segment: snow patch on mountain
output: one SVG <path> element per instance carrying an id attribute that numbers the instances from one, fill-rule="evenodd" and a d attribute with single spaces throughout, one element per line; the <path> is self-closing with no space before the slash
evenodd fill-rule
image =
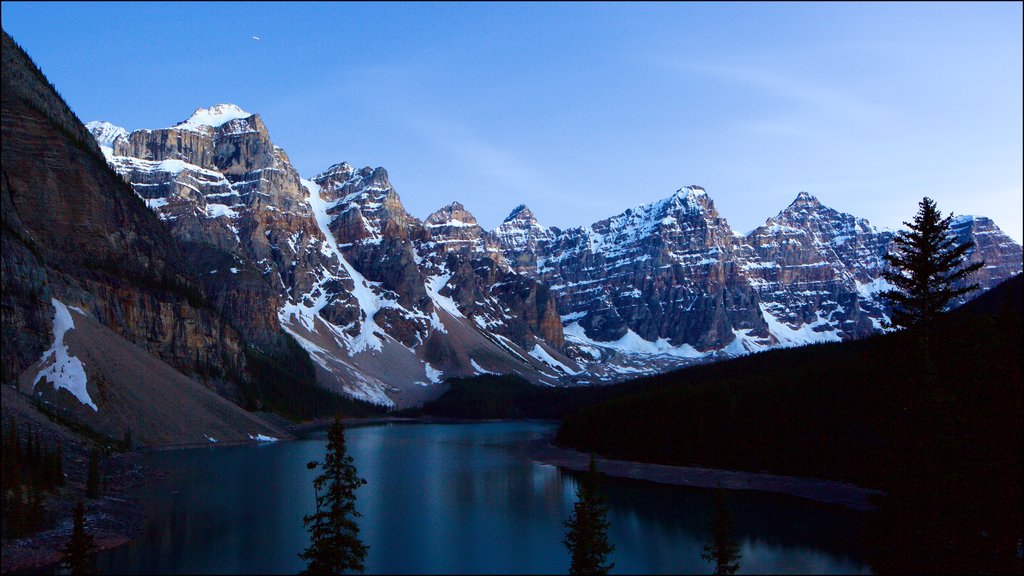
<path id="1" fill-rule="evenodd" d="M 554 358 L 539 344 L 535 344 L 533 348 L 527 353 L 532 357 L 536 359 L 559 372 L 570 375 L 578 375 L 582 371 L 575 370 Z"/>
<path id="2" fill-rule="evenodd" d="M 172 128 L 187 130 L 200 130 L 204 127 L 215 128 L 233 120 L 247 118 L 253 115 L 232 104 L 220 104 L 205 108 L 197 108 L 188 119 L 174 126 Z"/>
<path id="3" fill-rule="evenodd" d="M 385 332 L 376 325 L 374 316 L 384 305 L 382 299 L 370 289 L 368 282 L 345 258 L 338 246 L 329 227 L 330 217 L 326 212 L 327 204 L 320 196 L 320 186 L 311 180 L 301 179 L 301 183 L 309 193 L 308 201 L 320 230 L 324 234 L 331 251 L 348 274 L 354 284 L 352 294 L 359 303 L 361 320 L 359 334 L 353 338 L 340 331 L 335 331 L 337 335 L 348 341 L 348 351 L 350 356 L 368 349 L 381 350 L 382 344 L 379 336 Z M 305 308 L 305 313 L 317 314 L 328 303 L 325 292 L 321 290 L 315 311 L 309 308 Z"/>
<path id="4" fill-rule="evenodd" d="M 475 371 L 478 375 L 482 374 L 491 375 L 500 375 L 500 373 L 486 370 L 479 365 L 476 360 L 471 358 L 470 361 L 471 365 Z"/>
<path id="5" fill-rule="evenodd" d="M 127 137 L 129 132 L 124 128 L 105 121 L 93 121 L 84 125 L 97 142 L 101 149 L 106 148 L 112 153 L 113 142 L 119 137 Z"/>
<path id="6" fill-rule="evenodd" d="M 763 316 L 768 325 L 769 332 L 777 339 L 781 347 L 789 347 L 815 343 L 843 341 L 840 335 L 827 318 L 822 318 L 821 314 L 817 312 L 817 318 L 814 322 L 803 324 L 798 328 L 794 329 L 783 322 L 773 315 L 764 303 L 759 304 Z"/>
<path id="7" fill-rule="evenodd" d="M 53 320 L 54 343 L 41 357 L 40 364 L 44 365 L 52 359 L 52 363 L 46 368 L 39 372 L 33 382 L 33 391 L 41 379 L 45 379 L 53 385 L 55 389 L 66 389 L 83 404 L 98 412 L 98 408 L 91 398 L 87 390 L 87 376 L 82 362 L 70 353 L 64 339 L 67 332 L 75 328 L 73 319 L 67 307 L 56 299 L 50 299 L 56 311 Z"/>
<path id="8" fill-rule="evenodd" d="M 608 348 L 624 354 L 637 355 L 668 356 L 687 359 L 698 359 L 706 357 L 711 354 L 698 352 L 694 347 L 688 344 L 677 346 L 671 345 L 667 339 L 662 338 L 654 342 L 644 339 L 630 329 L 627 329 L 626 334 L 614 341 L 599 341 L 591 339 L 587 336 L 583 327 L 577 322 L 573 322 L 562 329 L 567 341 L 589 347 Z"/>
<path id="9" fill-rule="evenodd" d="M 443 382 L 443 372 L 434 368 L 428 364 L 424 363 L 424 367 L 426 376 L 429 381 L 434 384 L 438 384 Z"/>

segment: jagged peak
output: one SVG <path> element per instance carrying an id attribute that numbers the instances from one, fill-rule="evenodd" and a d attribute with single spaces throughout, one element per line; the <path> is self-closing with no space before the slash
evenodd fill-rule
<path id="1" fill-rule="evenodd" d="M 530 209 L 525 204 L 521 204 L 512 210 L 508 217 L 504 218 L 504 223 L 510 222 L 516 220 L 527 220 L 536 222 L 536 218 Z"/>
<path id="2" fill-rule="evenodd" d="M 235 104 L 226 103 L 224 104 L 217 104 L 207 108 L 197 108 L 188 119 L 174 126 L 174 128 L 185 129 L 192 129 L 204 126 L 216 128 L 232 120 L 248 118 L 254 115 L 247 112 Z"/>
<path id="3" fill-rule="evenodd" d="M 434 213 L 439 213 L 443 212 L 452 213 L 458 211 L 465 211 L 464 205 L 457 201 L 454 201 L 443 207 Z"/>
<path id="4" fill-rule="evenodd" d="M 701 186 L 697 185 L 689 185 L 679 188 L 675 193 L 676 196 L 683 198 L 690 196 L 691 194 L 698 195 L 707 195 L 705 188 Z"/>
<path id="5" fill-rule="evenodd" d="M 788 222 L 794 219 L 801 220 L 820 211 L 828 211 L 832 210 L 825 206 L 813 195 L 805 191 L 800 191 L 792 202 L 775 216 L 766 220 L 766 225 L 774 225 L 781 221 Z"/>
<path id="6" fill-rule="evenodd" d="M 675 209 L 683 208 L 688 212 L 701 212 L 711 208 L 712 205 L 710 197 L 704 188 L 698 185 L 689 185 L 678 189 L 671 197 L 654 203 L 648 206 L 652 208 L 656 208 L 655 212 L 661 212 L 660 208 Z M 646 207 L 639 207 L 642 209 Z"/>
<path id="7" fill-rule="evenodd" d="M 957 226 L 961 226 L 973 224 L 976 220 L 977 221 L 987 220 L 987 218 L 975 216 L 976 215 L 954 215 L 951 220 L 951 224 Z"/>
<path id="8" fill-rule="evenodd" d="M 368 166 L 355 170 L 349 162 L 342 162 L 332 165 L 322 172 L 313 177 L 312 180 L 322 186 L 349 186 L 354 194 L 372 190 L 392 193 L 394 189 L 391 188 L 387 171 L 382 167 L 372 168 Z"/>
<path id="9" fill-rule="evenodd" d="M 93 121 L 85 124 L 85 126 L 100 146 L 111 146 L 118 137 L 127 136 L 129 132 L 124 128 L 105 121 Z"/>
<path id="10" fill-rule="evenodd" d="M 436 211 L 427 217 L 426 224 L 433 226 L 445 226 L 449 225 L 460 226 L 478 226 L 477 222 L 474 216 L 458 201 L 454 201 Z"/>
<path id="11" fill-rule="evenodd" d="M 325 180 L 329 179 L 340 178 L 345 181 L 350 177 L 354 170 L 352 166 L 347 162 L 342 162 L 331 165 L 325 170 L 316 175 L 311 179 L 315 182 L 321 183 Z"/>
<path id="12" fill-rule="evenodd" d="M 789 208 L 800 207 L 821 207 L 822 205 L 820 201 L 813 195 L 805 191 L 801 191 L 790 205 Z"/>

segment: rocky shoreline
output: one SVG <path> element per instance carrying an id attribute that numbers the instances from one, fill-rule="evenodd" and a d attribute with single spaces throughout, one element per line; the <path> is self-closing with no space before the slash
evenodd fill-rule
<path id="1" fill-rule="evenodd" d="M 596 461 L 599 469 L 606 475 L 666 484 L 705 488 L 722 488 L 728 490 L 749 490 L 785 494 L 826 504 L 837 505 L 863 512 L 875 510 L 870 498 L 880 492 L 851 484 L 821 479 L 681 466 L 675 466 L 607 459 L 598 457 Z M 535 461 L 577 471 L 585 471 L 589 464 L 590 454 L 555 446 L 551 437 L 531 441 L 524 448 L 524 455 Z"/>
<path id="2" fill-rule="evenodd" d="M 101 464 L 102 494 L 96 499 L 84 499 L 84 484 L 87 455 L 70 455 L 66 457 L 67 484 L 56 494 L 47 498 L 47 511 L 58 520 L 55 526 L 24 538 L 3 540 L 0 573 L 30 573 L 54 566 L 60 561 L 63 547 L 70 538 L 72 529 L 72 511 L 76 500 L 81 498 L 86 504 L 86 529 L 93 537 L 99 549 L 103 550 L 126 544 L 139 533 L 142 518 L 140 509 L 128 494 L 133 488 L 161 479 L 139 464 L 140 452 L 130 452 L 106 457 Z"/>

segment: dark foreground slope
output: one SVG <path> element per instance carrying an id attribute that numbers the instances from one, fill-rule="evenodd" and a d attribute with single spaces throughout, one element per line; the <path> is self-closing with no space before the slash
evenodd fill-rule
<path id="1" fill-rule="evenodd" d="M 156 424 L 146 416 L 170 409 L 169 397 L 183 394 L 189 379 L 246 408 L 273 411 L 298 419 L 329 415 L 337 411 L 362 414 L 379 410 L 318 388 L 308 354 L 285 334 L 263 338 L 256 349 L 206 291 L 186 253 L 167 228 L 107 163 L 92 136 L 28 56 L 5 31 L 2 40 L 2 165 L 0 169 L 0 202 L 2 206 L 2 294 L 0 298 L 0 380 L 44 401 L 62 416 L 117 439 L 130 430 L 150 429 Z M 116 354 L 98 354 L 84 364 L 87 392 L 97 403 L 96 411 L 37 376 L 46 366 L 39 363 L 54 341 L 55 310 L 58 305 L 83 314 L 123 340 L 117 348 L 148 366 L 147 356 L 185 377 L 150 378 L 151 371 L 131 372 Z M 182 442 L 192 441 L 176 432 L 184 418 L 167 428 L 153 431 L 153 438 Z M 143 394 L 144 384 L 172 383 L 165 389 Z M 139 401 L 112 402 L 114 397 Z"/>
<path id="2" fill-rule="evenodd" d="M 1020 571 L 1022 447 L 1022 307 L 1024 283 L 1019 275 L 944 317 L 934 331 L 926 361 L 919 332 L 906 331 L 853 342 L 782 350 L 644 379 L 650 384 L 640 391 L 586 407 L 564 419 L 557 436 L 560 444 L 620 459 L 810 476 L 849 481 L 890 492 L 872 531 L 877 571 Z"/>

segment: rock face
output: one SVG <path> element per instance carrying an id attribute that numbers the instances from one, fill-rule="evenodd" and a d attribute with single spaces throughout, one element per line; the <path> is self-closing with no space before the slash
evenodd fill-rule
<path id="1" fill-rule="evenodd" d="M 437 393 L 441 375 L 469 375 L 494 370 L 520 373 L 535 381 L 558 382 L 564 374 L 532 359 L 527 352 L 542 343 L 557 357 L 563 344 L 561 321 L 547 288 L 510 270 L 497 244 L 461 206 L 454 205 L 423 222 L 407 214 L 383 167 L 355 169 L 347 163 L 337 164 L 309 180 L 300 179 L 283 150 L 273 144 L 263 120 L 232 104 L 197 109 L 190 118 L 170 128 L 129 132 L 102 122 L 89 124 L 109 163 L 173 232 L 213 303 L 250 342 L 273 344 L 281 330 L 294 335 L 322 370 L 321 382 L 329 388 L 380 404 L 412 404 Z"/>
<path id="2" fill-rule="evenodd" d="M 2 262 L 2 374 L 4 382 L 13 382 L 28 366 L 37 361 L 53 341 L 54 299 L 81 309 L 117 334 L 183 372 L 230 396 L 233 384 L 226 375 L 240 373 L 244 367 L 240 335 L 210 304 L 187 264 L 179 247 L 165 227 L 121 179 L 108 168 L 93 137 L 68 108 L 23 51 L 3 33 L 2 170 L 3 255 Z"/>
<path id="3" fill-rule="evenodd" d="M 745 237 L 734 232 L 702 186 L 687 186 L 666 198 L 580 228 L 545 228 L 527 207 L 520 204 L 495 231 L 484 230 L 466 207 L 455 201 L 421 220 L 407 213 L 385 169 L 336 164 L 310 179 L 301 178 L 260 117 L 229 103 L 196 109 L 187 119 L 167 128 L 129 131 L 104 121 L 82 125 L 28 58 L 5 33 L 3 51 L 2 379 L 34 387 L 28 367 L 57 362 L 58 303 L 127 351 L 134 345 L 224 396 L 236 399 L 245 373 L 245 347 L 274 351 L 292 335 L 317 365 L 319 383 L 332 390 L 384 405 L 408 406 L 441 394 L 441 378 L 494 372 L 518 374 L 536 383 L 563 385 L 607 381 L 774 346 L 862 337 L 878 330 L 886 310 L 876 298 L 892 233 L 875 229 L 867 221 L 832 210 L 807 193 Z M 986 288 L 1021 271 L 1021 249 L 985 217 L 956 218 L 957 237 L 976 242 L 968 258 L 987 262 L 977 279 Z M 119 397 L 102 383 L 96 397 Z M 120 374 L 117 362 L 103 367 L 107 374 Z M 100 348 L 83 346 L 97 360 Z"/>
<path id="4" fill-rule="evenodd" d="M 518 205 L 493 233 L 494 237 L 513 269 L 520 273 L 535 274 L 537 266 L 537 261 L 536 257 L 541 243 L 550 242 L 554 237 L 554 232 L 540 224 L 530 209 L 525 205 Z"/>
<path id="5" fill-rule="evenodd" d="M 498 238 L 509 255 L 528 274 L 531 262 L 537 262 L 532 273 L 551 287 L 564 321 L 568 322 L 572 332 L 597 343 L 637 338 L 650 342 L 663 341 L 673 348 L 688 345 L 698 352 L 720 349 L 734 340 L 738 331 L 747 338 L 766 339 L 769 332 L 758 308 L 759 299 L 735 260 L 735 235 L 702 187 L 686 187 L 664 200 L 635 208 L 584 228 L 550 231 L 522 216 L 525 210 L 519 208 L 504 225 L 519 223 L 512 229 L 499 230 Z"/>
<path id="6" fill-rule="evenodd" d="M 278 312 L 286 299 L 310 293 L 314 287 L 328 282 L 324 272 L 336 269 L 318 248 L 324 242 L 306 199 L 307 193 L 284 151 L 274 146 L 261 119 L 229 104 L 196 110 L 190 118 L 169 129 L 140 130 L 118 136 L 105 151 L 110 165 L 132 185 L 138 195 L 157 213 L 184 247 L 189 262 L 200 272 L 200 279 L 215 305 L 253 343 L 269 343 L 279 334 Z M 105 134 L 117 132 L 107 127 Z"/>
<path id="7" fill-rule="evenodd" d="M 893 236 L 891 232 L 877 230 L 866 221 L 824 206 L 816 198 L 802 191 L 788 207 L 743 238 L 739 253 L 741 266 L 760 297 L 762 312 L 774 328 L 773 334 L 780 342 L 789 343 L 837 340 L 862 337 L 877 331 L 884 316 L 883 307 L 874 298 L 885 263 L 883 257 Z"/>
<path id="8" fill-rule="evenodd" d="M 1006 279 L 1020 273 L 1022 269 L 1022 247 L 1001 231 L 988 217 L 965 215 L 953 217 L 951 228 L 961 244 L 970 241 L 975 244 L 966 252 L 966 261 L 970 263 L 985 261 L 985 266 L 976 272 L 969 281 L 978 283 L 982 290 L 987 290 Z M 979 293 L 973 293 L 969 296 L 975 296 Z"/>
<path id="9" fill-rule="evenodd" d="M 493 231 L 484 230 L 466 207 L 455 201 L 420 220 L 407 212 L 385 169 L 336 164 L 307 181 L 298 176 L 284 151 L 273 144 L 263 120 L 231 104 L 197 109 L 190 118 L 170 128 L 129 132 L 107 123 L 91 123 L 89 128 L 109 161 L 179 240 L 187 263 L 200 272 L 202 287 L 218 310 L 251 342 L 274 344 L 280 329 L 295 336 L 321 369 L 321 382 L 329 388 L 382 404 L 411 405 L 437 394 L 440 377 L 507 371 L 550 385 L 603 381 L 776 346 L 859 338 L 879 330 L 886 311 L 874 295 L 887 287 L 880 277 L 893 233 L 875 229 L 865 220 L 828 208 L 806 193 L 746 237 L 733 231 L 702 186 L 685 186 L 669 197 L 587 226 L 565 230 L 544 227 L 526 206 L 520 205 Z M 958 234 L 979 243 L 973 255 L 990 262 L 985 282 L 990 285 L 1020 269 L 1020 250 L 985 218 L 958 219 Z"/>
<path id="10" fill-rule="evenodd" d="M 690 186 L 663 200 L 635 208 L 587 227 L 564 230 L 544 228 L 525 207 L 519 206 L 493 234 L 506 257 L 521 274 L 531 275 L 550 286 L 565 324 L 566 353 L 584 363 L 590 379 L 613 379 L 643 371 L 651 371 L 723 355 L 740 354 L 768 347 L 859 338 L 879 331 L 886 316 L 885 304 L 875 295 L 888 287 L 881 275 L 894 232 L 875 229 L 866 220 L 828 208 L 804 191 L 788 207 L 746 236 L 733 232 L 701 186 Z M 986 259 L 986 268 L 974 278 L 986 288 L 1021 272 L 1021 247 L 1000 232 L 988 218 L 961 217 L 954 220 L 954 231 L 961 241 L 975 241 L 968 260 Z"/>

